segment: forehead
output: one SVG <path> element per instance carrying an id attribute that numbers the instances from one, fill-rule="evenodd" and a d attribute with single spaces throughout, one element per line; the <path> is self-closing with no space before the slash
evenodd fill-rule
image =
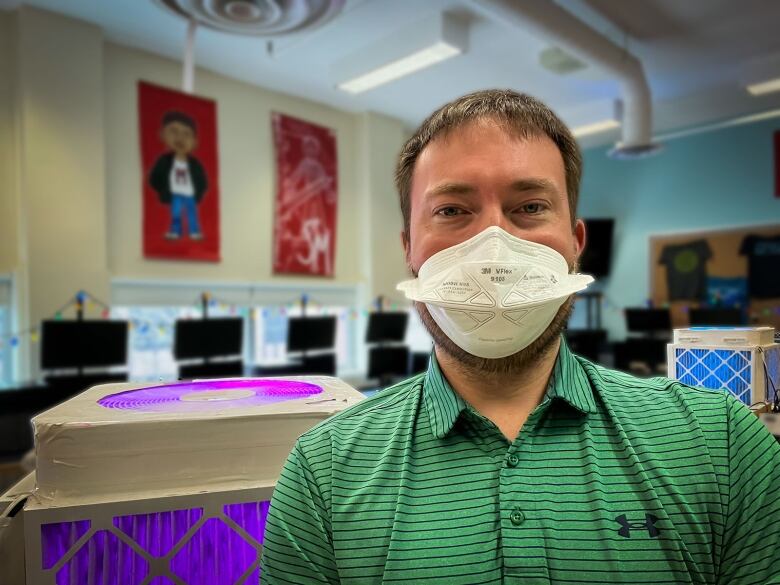
<path id="1" fill-rule="evenodd" d="M 427 190 L 440 181 L 479 183 L 528 178 L 546 179 L 555 183 L 561 193 L 566 194 L 565 167 L 559 147 L 542 131 L 525 131 L 486 118 L 458 126 L 435 138 L 421 152 L 413 168 L 411 191 L 413 195 Z"/>

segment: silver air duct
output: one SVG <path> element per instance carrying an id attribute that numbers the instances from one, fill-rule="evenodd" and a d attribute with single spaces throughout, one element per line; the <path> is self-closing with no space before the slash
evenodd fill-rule
<path id="1" fill-rule="evenodd" d="M 612 158 L 627 159 L 639 158 L 659 152 L 662 145 L 652 143 L 652 105 L 650 91 L 642 65 L 638 59 L 589 27 L 570 13 L 553 2 L 537 0 L 471 0 L 470 5 L 483 16 L 509 27 L 516 32 L 519 27 L 528 30 L 528 26 L 546 36 L 578 58 L 586 61 L 617 79 L 621 86 L 624 111 L 622 122 L 622 140 L 609 153 Z"/>

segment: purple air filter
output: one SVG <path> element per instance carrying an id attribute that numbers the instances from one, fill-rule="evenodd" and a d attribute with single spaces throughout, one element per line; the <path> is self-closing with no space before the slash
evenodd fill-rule
<path id="1" fill-rule="evenodd" d="M 310 397 L 322 393 L 322 388 L 314 384 L 291 380 L 267 379 L 237 379 L 233 380 L 199 381 L 174 384 L 135 389 L 106 396 L 97 403 L 106 408 L 129 410 L 142 412 L 181 413 L 206 412 L 237 408 L 264 406 L 275 403 Z"/>
<path id="2" fill-rule="evenodd" d="M 90 533 L 90 519 L 41 525 L 42 567 L 48 576 L 46 581 L 32 579 L 36 583 L 52 583 L 60 585 L 173 585 L 174 581 L 180 585 L 234 585 L 238 583 L 253 585 L 259 582 L 259 559 L 270 501 L 256 501 L 225 504 L 220 509 L 214 508 L 212 517 L 204 517 L 204 508 L 193 508 L 114 516 L 113 526 Z"/>

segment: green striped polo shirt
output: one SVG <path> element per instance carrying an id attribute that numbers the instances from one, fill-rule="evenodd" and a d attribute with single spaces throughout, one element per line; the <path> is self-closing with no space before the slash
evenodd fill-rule
<path id="1" fill-rule="evenodd" d="M 780 584 L 780 518 L 780 447 L 756 417 L 728 393 L 692 388 L 664 378 L 641 379 L 600 367 L 572 354 L 562 343 L 545 398 L 530 416 L 516 439 L 510 443 L 492 422 L 479 414 L 451 388 L 433 357 L 427 373 L 390 388 L 325 421 L 301 437 L 290 454 L 274 492 L 264 538 L 262 583 L 305 583 L 588 584 Z"/>

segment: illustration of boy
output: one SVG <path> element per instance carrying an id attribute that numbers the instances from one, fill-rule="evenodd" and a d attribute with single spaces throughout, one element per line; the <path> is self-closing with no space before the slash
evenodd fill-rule
<path id="1" fill-rule="evenodd" d="M 149 183 L 158 194 L 160 202 L 171 207 L 171 222 L 169 230 L 165 235 L 166 239 L 177 240 L 183 236 L 182 219 L 186 214 L 189 237 L 193 240 L 203 240 L 203 234 L 200 227 L 197 207 L 203 198 L 208 186 L 206 173 L 200 161 L 190 153 L 197 147 L 197 129 L 194 121 L 190 116 L 178 111 L 169 111 L 163 116 L 160 134 L 161 141 L 167 146 L 168 152 L 158 158 L 149 176 Z"/>

